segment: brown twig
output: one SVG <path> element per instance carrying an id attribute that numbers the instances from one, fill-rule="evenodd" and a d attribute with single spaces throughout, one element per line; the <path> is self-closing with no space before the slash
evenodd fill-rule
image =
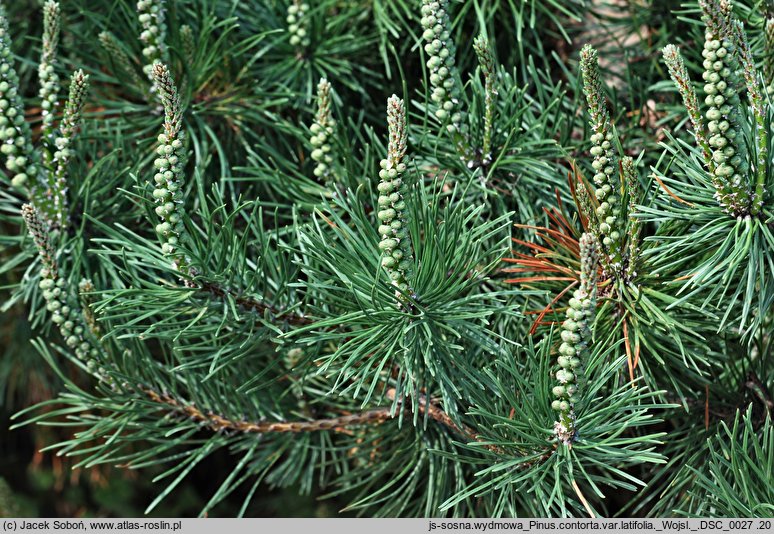
<path id="1" fill-rule="evenodd" d="M 401 412 L 392 413 L 391 407 L 378 407 L 358 413 L 344 414 L 340 416 L 306 421 L 262 422 L 235 421 L 210 411 L 204 412 L 192 404 L 183 402 L 166 393 L 161 393 L 149 388 L 142 388 L 143 392 L 154 402 L 167 405 L 177 412 L 205 425 L 215 431 L 233 431 L 245 433 L 284 433 L 309 432 L 329 430 L 343 432 L 349 427 L 366 424 L 380 424 L 397 416 Z M 424 396 L 419 399 L 419 411 L 463 437 L 470 440 L 478 440 L 471 428 L 457 426 L 444 411 L 426 400 Z M 386 392 L 387 398 L 394 400 L 396 391 L 392 388 Z"/>
<path id="2" fill-rule="evenodd" d="M 388 407 L 376 408 L 359 413 L 342 415 L 338 417 L 303 421 L 277 422 L 259 422 L 235 421 L 210 411 L 204 412 L 192 404 L 183 402 L 165 393 L 160 393 L 148 388 L 143 388 L 143 392 L 153 401 L 171 407 L 173 411 L 184 415 L 206 426 L 215 432 L 226 431 L 232 431 L 246 433 L 289 433 L 322 431 L 324 430 L 343 431 L 346 427 L 373 423 L 378 424 L 394 417 Z"/>
<path id="3" fill-rule="evenodd" d="M 278 316 L 283 313 L 270 305 L 252 298 L 243 295 L 239 295 L 229 290 L 223 288 L 214 282 L 200 280 L 193 282 L 193 286 L 222 298 L 228 296 L 234 298 L 235 302 L 246 309 L 254 311 L 261 315 L 267 312 L 274 316 Z M 310 318 L 296 314 L 286 314 L 281 317 L 290 324 L 294 326 L 301 326 L 310 324 L 313 322 Z"/>

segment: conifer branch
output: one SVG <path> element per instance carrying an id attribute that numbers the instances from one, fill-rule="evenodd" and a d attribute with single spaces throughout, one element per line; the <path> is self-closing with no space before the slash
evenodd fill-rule
<path id="1" fill-rule="evenodd" d="M 268 304 L 247 296 L 241 295 L 234 291 L 225 289 L 216 283 L 204 280 L 197 280 L 196 284 L 198 288 L 220 298 L 230 296 L 239 306 L 263 316 L 267 313 L 276 318 L 280 316 L 291 325 L 296 326 L 302 326 L 312 324 L 313 320 L 305 316 L 293 313 L 291 314 L 285 313 Z"/>
<path id="2" fill-rule="evenodd" d="M 315 432 L 322 431 L 347 432 L 349 427 L 367 425 L 377 425 L 397 418 L 408 408 L 400 408 L 394 412 L 393 407 L 377 407 L 357 413 L 350 413 L 328 418 L 294 421 L 253 422 L 247 421 L 236 421 L 225 416 L 198 408 L 192 403 L 186 402 L 167 393 L 160 393 L 148 387 L 141 387 L 140 390 L 155 403 L 166 405 L 173 411 L 204 425 L 215 432 L 230 431 L 250 434 Z M 417 409 L 421 415 L 425 415 L 460 436 L 470 441 L 479 441 L 471 428 L 457 426 L 445 412 L 422 396 L 419 401 Z M 390 388 L 386 393 L 387 399 L 394 399 L 396 390 Z"/>

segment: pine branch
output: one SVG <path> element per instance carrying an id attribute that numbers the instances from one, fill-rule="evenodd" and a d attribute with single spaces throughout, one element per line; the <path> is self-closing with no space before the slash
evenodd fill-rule
<path id="1" fill-rule="evenodd" d="M 354 414 L 343 415 L 338 417 L 304 421 L 268 422 L 257 422 L 235 421 L 209 411 L 202 411 L 194 405 L 175 398 L 169 394 L 162 394 L 146 387 L 141 390 L 154 402 L 166 405 L 174 412 L 183 415 L 204 425 L 216 432 L 227 431 L 246 433 L 288 433 L 325 431 L 330 430 L 343 433 L 348 427 L 366 424 L 379 424 L 394 418 L 389 407 L 377 408 Z"/>
<path id="2" fill-rule="evenodd" d="M 148 387 L 140 387 L 141 391 L 154 402 L 168 406 L 174 412 L 183 415 L 202 424 L 216 432 L 229 431 L 244 433 L 292 433 L 326 431 L 347 432 L 348 427 L 366 425 L 377 425 L 395 419 L 401 415 L 401 410 L 393 411 L 393 407 L 378 407 L 358 413 L 345 414 L 341 416 L 304 421 L 260 422 L 236 421 L 210 411 L 203 411 L 192 404 L 177 398 L 167 393 L 160 393 Z M 453 432 L 471 441 L 479 441 L 471 428 L 457 426 L 445 412 L 422 396 L 419 401 L 417 409 L 420 414 L 424 415 L 446 427 Z M 386 393 L 387 399 L 394 399 L 396 390 L 390 388 Z"/>
<path id="3" fill-rule="evenodd" d="M 198 288 L 211 294 L 222 298 L 231 296 L 237 304 L 262 316 L 268 313 L 273 317 L 277 317 L 281 316 L 283 320 L 294 326 L 302 326 L 312 324 L 314 321 L 310 318 L 297 314 L 287 314 L 270 305 L 245 295 L 241 295 L 234 291 L 225 289 L 214 282 L 199 279 L 194 282 Z"/>

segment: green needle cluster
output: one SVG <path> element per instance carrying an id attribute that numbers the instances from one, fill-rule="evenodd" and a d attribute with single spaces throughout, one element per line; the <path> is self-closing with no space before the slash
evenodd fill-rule
<path id="1" fill-rule="evenodd" d="M 576 419 L 574 408 L 579 400 L 578 391 L 578 383 L 585 355 L 592 340 L 592 327 L 595 315 L 598 257 L 595 247 L 595 239 L 590 233 L 584 233 L 580 240 L 581 273 L 580 286 L 574 293 L 570 300 L 566 320 L 562 323 L 561 342 L 557 363 L 559 368 L 554 375 L 559 385 L 554 386 L 552 391 L 556 399 L 552 403 L 552 407 L 559 415 L 554 427 L 555 434 L 562 443 L 569 444 L 575 439 L 576 433 L 575 423 Z"/>
<path id="2" fill-rule="evenodd" d="M 333 161 L 332 148 L 330 142 L 335 132 L 336 122 L 332 117 L 331 108 L 331 99 L 330 95 L 331 85 L 324 77 L 318 84 L 317 99 L 318 111 L 314 122 L 310 127 L 311 135 L 310 142 L 312 148 L 311 157 L 317 164 L 314 170 L 314 175 L 330 185 L 333 177 L 332 165 Z"/>
<path id="3" fill-rule="evenodd" d="M 164 121 L 163 132 L 158 136 L 157 157 L 154 162 L 156 172 L 154 176 L 155 187 L 153 196 L 157 204 L 155 211 L 162 221 L 156 225 L 156 231 L 163 241 L 162 252 L 166 255 L 172 257 L 178 267 L 187 262 L 177 250 L 185 231 L 184 226 L 185 210 L 183 204 L 184 156 L 183 133 L 181 129 L 182 111 L 178 92 L 167 66 L 157 62 L 153 66 L 154 81 L 164 108 Z"/>
<path id="4" fill-rule="evenodd" d="M 426 65 L 430 72 L 430 83 L 432 87 L 431 99 L 436 106 L 435 115 L 442 122 L 448 121 L 447 128 L 450 133 L 458 133 L 463 131 L 464 113 L 460 108 L 461 96 L 455 60 L 455 47 L 451 37 L 451 24 L 448 13 L 448 0 L 423 0 L 421 11 L 422 16 L 421 23 L 424 29 L 423 37 L 426 42 L 424 49 L 429 56 Z"/>
<path id="5" fill-rule="evenodd" d="M 4 13 L 0 7 L 0 152 L 5 158 L 5 167 L 11 175 L 11 182 L 14 187 L 23 187 L 29 178 L 35 179 L 37 171 L 33 158 L 33 149 L 29 125 L 25 122 L 23 104 L 19 91 L 19 79 L 12 62 L 11 43 L 7 20 Z"/>
<path id="6" fill-rule="evenodd" d="M 378 216 L 380 222 L 379 231 L 381 238 L 379 246 L 383 253 L 382 265 L 387 271 L 392 282 L 399 289 L 399 296 L 410 291 L 410 283 L 413 266 L 412 250 L 407 223 L 405 196 L 408 190 L 404 177 L 407 168 L 406 161 L 407 139 L 405 107 L 401 99 L 394 95 L 388 99 L 387 107 L 388 129 L 388 145 L 387 158 L 381 160 L 380 165 L 378 190 L 380 194 L 378 200 L 379 209 Z"/>

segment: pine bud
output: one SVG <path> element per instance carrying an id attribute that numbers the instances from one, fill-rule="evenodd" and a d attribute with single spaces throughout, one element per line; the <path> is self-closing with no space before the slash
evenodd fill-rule
<path id="1" fill-rule="evenodd" d="M 57 49 L 60 31 L 60 8 L 59 3 L 52 0 L 48 0 L 43 7 L 43 23 L 44 27 L 42 39 L 42 53 L 38 69 L 38 73 L 40 84 L 39 96 L 42 104 L 42 136 L 45 141 L 50 142 L 50 137 L 53 132 L 53 126 L 59 90 L 60 90 L 59 79 L 55 69 Z"/>
<path id="2" fill-rule="evenodd" d="M 587 101 L 592 134 L 591 140 L 594 145 L 591 152 L 594 158 L 591 166 L 595 169 L 594 182 L 597 187 L 594 193 L 600 203 L 596 211 L 598 220 L 604 220 L 612 214 L 611 206 L 615 201 L 613 193 L 620 190 L 621 182 L 618 170 L 618 159 L 612 143 L 613 139 L 612 126 L 600 78 L 598 52 L 588 44 L 582 48 L 580 55 L 581 59 L 580 63 L 583 81 L 583 91 Z M 607 254 L 605 260 L 607 269 L 618 274 L 622 268 L 622 242 L 612 237 L 614 232 L 622 234 L 621 221 L 617 220 L 612 224 L 594 226 L 593 231 L 605 246 Z"/>
<path id="3" fill-rule="evenodd" d="M 484 35 L 480 35 L 474 39 L 473 46 L 477 56 L 482 75 L 484 76 L 485 109 L 484 114 L 484 128 L 482 148 L 483 158 L 483 162 L 488 165 L 492 160 L 491 149 L 491 138 L 493 125 L 494 105 L 494 98 L 496 94 L 495 83 L 495 65 L 488 41 Z"/>
<path id="4" fill-rule="evenodd" d="M 59 130 L 59 134 L 55 139 L 55 146 L 60 149 L 55 153 L 53 159 L 54 169 L 49 186 L 53 203 L 53 211 L 60 228 L 64 227 L 66 221 L 68 204 L 67 193 L 67 167 L 72 155 L 72 151 L 65 148 L 72 145 L 80 123 L 85 97 L 89 83 L 89 76 L 84 74 L 81 69 L 72 74 L 69 91 L 69 95 L 65 107 Z"/>
<path id="5" fill-rule="evenodd" d="M 333 150 L 329 140 L 335 136 L 336 121 L 332 118 L 331 103 L 331 84 L 324 78 L 318 83 L 317 102 L 318 110 L 315 120 L 310 127 L 311 134 L 310 144 L 313 148 L 310 157 L 319 164 L 315 168 L 314 175 L 322 179 L 330 187 L 335 186 L 335 175 L 334 170 L 329 164 L 327 159 L 334 159 L 327 155 Z"/>
<path id="6" fill-rule="evenodd" d="M 552 393 L 559 399 L 552 402 L 552 409 L 559 412 L 554 428 L 555 435 L 563 444 L 570 444 L 576 436 L 574 405 L 582 359 L 585 355 L 592 338 L 591 329 L 594 319 L 597 280 L 598 258 L 594 237 L 589 233 L 584 233 L 580 240 L 581 273 L 579 289 L 575 291 L 567 312 L 567 320 L 562 324 L 561 338 L 563 342 L 559 348 L 560 355 L 557 359 L 558 369 L 554 375 L 559 385 L 552 387 Z"/>
<path id="7" fill-rule="evenodd" d="M 380 198 L 384 200 L 384 208 L 377 213 L 380 221 L 379 232 L 382 237 L 379 247 L 383 252 L 382 264 L 396 288 L 409 288 L 413 266 L 413 253 L 410 241 L 403 230 L 407 223 L 406 205 L 404 199 L 408 189 L 401 175 L 406 169 L 407 134 L 405 108 L 402 100 L 394 95 L 388 99 L 387 109 L 388 135 L 387 157 L 380 162 L 380 174 L 381 180 L 377 187 L 382 194 Z M 399 291 L 395 293 L 400 302 L 405 301 L 405 296 Z"/>
<path id="8" fill-rule="evenodd" d="M 113 34 L 107 31 L 103 31 L 98 36 L 102 50 L 108 61 L 128 75 L 134 87 L 141 88 L 145 87 L 147 83 L 143 81 L 136 71 L 135 65 Z"/>
<path id="9" fill-rule="evenodd" d="M 450 123 L 447 127 L 451 134 L 464 132 L 464 113 L 460 110 L 461 92 L 459 85 L 459 77 L 455 62 L 455 46 L 451 38 L 451 23 L 448 13 L 448 0 L 423 0 L 421 11 L 423 16 L 421 22 L 424 29 L 423 37 L 426 42 L 425 50 L 429 56 L 426 65 L 430 72 L 430 79 L 432 88 L 431 98 L 436 107 L 435 115 L 443 122 L 450 118 Z"/>
<path id="10" fill-rule="evenodd" d="M 185 153 L 181 128 L 182 120 L 182 109 L 178 92 L 167 66 L 156 62 L 153 66 L 154 83 L 157 88 L 159 97 L 164 107 L 164 119 L 163 132 L 158 138 L 157 152 L 165 155 L 156 159 L 153 164 L 157 170 L 153 177 L 161 175 L 163 183 L 156 186 L 153 191 L 153 196 L 158 205 L 157 213 L 162 221 L 155 227 L 162 241 L 162 252 L 173 259 L 178 268 L 186 265 L 190 262 L 177 249 L 180 242 L 185 239 L 184 227 L 185 211 L 179 192 L 184 182 L 184 169 Z"/>
<path id="11" fill-rule="evenodd" d="M 704 87 L 707 97 L 704 102 L 708 107 L 704 117 L 711 122 L 727 120 L 731 127 L 727 131 L 714 133 L 708 140 L 709 149 L 712 153 L 712 161 L 708 166 L 719 202 L 727 212 L 735 216 L 748 214 L 751 202 L 749 186 L 744 180 L 737 184 L 731 178 L 735 175 L 747 176 L 747 163 L 739 159 L 732 161 L 723 155 L 722 150 L 727 146 L 731 147 L 736 154 L 746 153 L 744 137 L 741 133 L 739 115 L 741 103 L 736 89 L 737 81 L 734 72 L 737 66 L 734 54 L 728 54 L 734 49 L 733 38 L 733 28 L 729 3 L 722 0 L 700 0 L 699 4 L 703 14 L 702 18 L 706 27 L 703 55 L 705 59 L 703 63 L 705 71 L 703 77 L 708 83 Z M 720 83 L 723 94 L 718 96 Z"/>

